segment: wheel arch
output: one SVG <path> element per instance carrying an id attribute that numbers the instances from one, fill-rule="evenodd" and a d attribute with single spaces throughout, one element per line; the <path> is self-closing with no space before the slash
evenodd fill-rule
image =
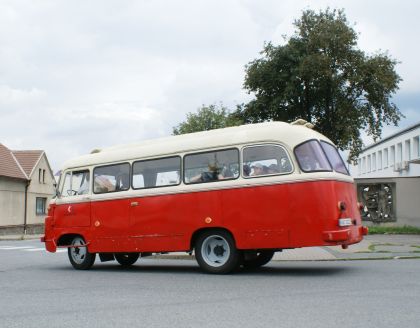
<path id="1" fill-rule="evenodd" d="M 57 241 L 57 246 L 69 246 L 72 240 L 76 237 L 80 237 L 84 239 L 86 243 L 86 239 L 84 235 L 79 233 L 67 233 L 60 236 Z"/>
<path id="2" fill-rule="evenodd" d="M 234 234 L 229 229 L 222 227 L 205 227 L 197 230 L 192 234 L 190 242 L 190 248 L 191 250 L 194 249 L 197 238 L 203 233 L 209 231 L 224 231 L 230 234 L 235 244 L 235 248 L 236 246 L 236 240 Z"/>

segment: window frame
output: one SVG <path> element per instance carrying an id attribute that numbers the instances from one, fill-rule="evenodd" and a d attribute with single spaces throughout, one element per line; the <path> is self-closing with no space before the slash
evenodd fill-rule
<path id="1" fill-rule="evenodd" d="M 131 182 L 129 185 L 127 189 L 121 190 L 117 190 L 105 192 L 95 192 L 94 184 L 95 182 L 95 171 L 97 168 L 101 168 L 115 166 L 124 164 L 128 164 L 129 166 L 128 175 L 129 173 L 129 181 L 131 181 L 131 174 L 132 166 L 130 162 L 124 161 L 126 162 L 121 162 L 103 165 L 95 166 L 92 171 L 92 194 L 99 195 L 104 194 L 115 193 L 120 192 L 129 191 L 131 187 Z"/>
<path id="2" fill-rule="evenodd" d="M 164 188 L 168 187 L 179 186 L 183 181 L 183 161 L 182 156 L 178 155 L 172 155 L 174 156 L 169 156 L 154 158 L 144 159 L 140 160 L 136 160 L 131 163 L 131 167 L 130 184 L 132 190 L 143 190 L 147 189 Z M 133 184 L 134 180 L 134 164 L 137 163 L 158 160 L 168 159 L 169 158 L 177 158 L 179 159 L 180 177 L 179 182 L 176 184 L 172 184 L 160 186 L 145 187 L 139 188 L 135 188 Z"/>
<path id="3" fill-rule="evenodd" d="M 240 171 L 241 159 L 241 152 L 239 148 L 237 147 L 230 147 L 228 148 L 222 148 L 203 151 L 193 152 L 184 154 L 183 156 L 182 169 L 182 174 L 183 178 L 182 180 L 183 184 L 188 185 L 192 185 L 203 184 L 212 183 L 216 182 L 231 181 L 239 179 L 239 177 L 241 177 Z M 193 155 L 198 155 L 210 153 L 215 152 L 225 151 L 229 151 L 230 150 L 235 150 L 237 153 L 237 162 L 239 166 L 239 173 L 237 177 L 222 179 L 224 180 L 214 180 L 202 182 L 186 182 L 185 179 L 186 175 L 185 174 L 185 170 L 186 166 L 185 163 L 187 157 Z"/>
<path id="4" fill-rule="evenodd" d="M 242 147 L 241 152 L 241 163 L 240 174 L 242 178 L 247 179 L 259 178 L 263 177 L 272 176 L 289 175 L 294 173 L 295 169 L 295 166 L 289 152 L 286 148 L 286 147 L 280 144 L 272 143 L 263 144 L 259 143 L 260 144 L 253 144 L 249 145 L 249 144 Z M 246 148 L 259 147 L 263 147 L 266 146 L 271 146 L 283 148 L 286 154 L 292 169 L 290 172 L 265 174 L 254 176 L 245 176 L 243 171 L 243 167 L 245 162 L 244 157 L 244 151 Z"/>

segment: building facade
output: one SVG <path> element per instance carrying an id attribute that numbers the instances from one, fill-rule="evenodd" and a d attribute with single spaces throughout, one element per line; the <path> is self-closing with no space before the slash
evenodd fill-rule
<path id="1" fill-rule="evenodd" d="M 55 192 L 55 181 L 45 152 L 41 150 L 32 150 L 16 151 L 8 149 L 5 145 L 0 144 L 0 234 L 8 233 L 37 232 L 42 228 L 47 209 L 48 204 Z"/>
<path id="2" fill-rule="evenodd" d="M 420 133 L 420 122 L 389 136 L 364 149 L 359 156 L 357 166 L 351 166 L 351 172 L 356 182 L 358 198 L 364 205 L 363 220 L 375 223 L 393 222 L 397 225 L 410 225 L 420 227 L 420 145 L 419 141 Z"/>

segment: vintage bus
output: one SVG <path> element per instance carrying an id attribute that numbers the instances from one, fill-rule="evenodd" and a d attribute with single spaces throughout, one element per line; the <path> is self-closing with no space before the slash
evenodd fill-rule
<path id="1" fill-rule="evenodd" d="M 157 253 L 178 252 L 193 253 L 201 269 L 210 273 L 227 273 L 239 267 L 256 268 L 269 262 L 276 251 L 311 246 L 336 245 L 347 246 L 361 241 L 367 230 L 362 224 L 353 181 L 338 151 L 331 141 L 300 120 L 294 123 L 274 122 L 247 125 L 152 140 L 130 145 L 112 147 L 68 161 L 63 167 L 57 190 L 57 197 L 51 202 L 45 222 L 45 234 L 42 238 L 48 251 L 55 252 L 58 247 L 68 248 L 69 259 L 74 269 L 90 269 L 98 255 L 101 261 L 115 260 L 123 266 L 133 265 L 139 258 Z"/>

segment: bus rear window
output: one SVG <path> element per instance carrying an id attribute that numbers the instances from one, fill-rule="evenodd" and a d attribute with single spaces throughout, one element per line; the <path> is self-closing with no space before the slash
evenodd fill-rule
<path id="1" fill-rule="evenodd" d="M 332 169 L 321 146 L 317 140 L 311 140 L 300 145 L 295 148 L 294 152 L 300 167 L 302 171 L 307 172 L 332 171 Z"/>
<path id="2" fill-rule="evenodd" d="M 326 142 L 322 141 L 321 140 L 321 145 L 330 163 L 335 171 L 344 174 L 349 175 L 349 173 L 342 158 L 341 157 L 337 149 L 332 145 Z"/>

